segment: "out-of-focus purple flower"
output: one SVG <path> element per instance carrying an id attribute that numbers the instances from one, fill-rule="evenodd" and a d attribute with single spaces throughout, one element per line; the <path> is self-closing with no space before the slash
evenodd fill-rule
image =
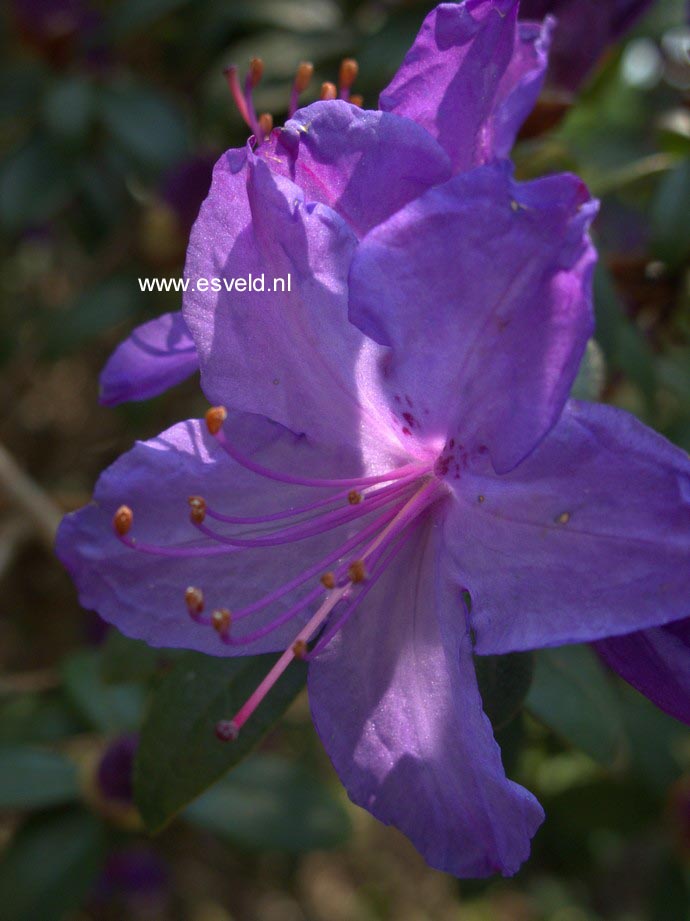
<path id="1" fill-rule="evenodd" d="M 136 844 L 110 852 L 94 892 L 94 898 L 99 901 L 125 900 L 133 909 L 136 905 L 139 909 L 133 916 L 139 916 L 142 900 L 150 911 L 153 903 L 160 902 L 162 910 L 168 894 L 170 877 L 169 868 L 161 856 L 151 847 L 145 844 Z"/>
<path id="2" fill-rule="evenodd" d="M 437 7 L 383 98 L 385 111 L 363 112 L 342 99 L 314 103 L 258 147 L 230 151 L 220 160 L 189 246 L 187 278 L 266 273 L 266 291 L 187 291 L 183 314 L 197 346 L 205 394 L 215 404 L 205 424 L 191 419 L 132 449 L 101 476 L 93 504 L 63 520 L 57 550 L 76 581 L 81 600 L 132 637 L 224 656 L 284 650 L 270 674 L 218 735 L 232 739 L 295 656 L 309 660 L 309 695 L 316 728 L 353 801 L 407 834 L 431 865 L 460 876 L 514 873 L 526 856 L 543 811 L 529 792 L 508 780 L 478 691 L 472 657 L 629 634 L 677 621 L 686 613 L 690 471 L 686 455 L 618 409 L 567 401 L 592 326 L 591 283 L 594 253 L 586 233 L 597 207 L 580 181 L 568 174 L 517 184 L 503 157 L 537 89 L 534 54 L 524 49 L 513 2 L 471 1 Z"/>
<path id="3" fill-rule="evenodd" d="M 104 49 L 93 44 L 96 34 L 102 23 L 102 14 L 86 0 L 12 0 L 11 8 L 18 31 L 25 42 L 53 63 L 62 64 L 71 58 L 76 48 L 81 46 L 85 52 L 88 60 L 97 65 L 103 64 L 105 56 Z"/>
<path id="4" fill-rule="evenodd" d="M 107 800 L 115 800 L 119 802 L 129 804 L 133 803 L 133 774 L 134 760 L 138 746 L 138 736 L 134 734 L 124 734 L 113 740 L 106 749 L 98 765 L 96 778 L 100 794 Z"/>
<path id="5" fill-rule="evenodd" d="M 557 21 L 549 58 L 548 80 L 551 84 L 572 91 L 576 90 L 591 71 L 605 49 L 623 35 L 643 12 L 651 6 L 653 0 L 521 0 L 520 17 L 527 20 L 540 20 L 552 13 Z"/>

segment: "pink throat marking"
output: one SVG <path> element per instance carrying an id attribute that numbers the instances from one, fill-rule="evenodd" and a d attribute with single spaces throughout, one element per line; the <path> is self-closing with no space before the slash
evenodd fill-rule
<path id="1" fill-rule="evenodd" d="M 354 532 L 350 529 L 345 540 L 298 575 L 247 605 L 232 612 L 223 608 L 204 615 L 204 597 L 202 589 L 189 586 L 185 594 L 189 617 L 203 628 L 213 627 L 223 645 L 242 648 L 258 642 L 305 613 L 320 598 L 321 604 L 275 663 L 261 683 L 231 720 L 218 725 L 217 738 L 226 741 L 237 737 L 237 733 L 295 658 L 310 660 L 320 654 L 353 615 L 425 516 L 425 512 L 445 492 L 439 478 L 433 474 L 433 463 L 404 465 L 381 475 L 341 479 L 301 477 L 269 469 L 238 450 L 223 430 L 226 413 L 220 406 L 207 413 L 207 426 L 221 449 L 235 463 L 260 477 L 287 484 L 338 491 L 324 498 L 282 512 L 246 517 L 227 515 L 209 507 L 201 496 L 190 497 L 191 524 L 202 539 L 184 545 L 168 546 L 142 542 L 129 534 L 135 515 L 126 505 L 119 508 L 113 520 L 114 533 L 123 544 L 140 553 L 183 559 L 235 554 L 254 549 L 294 543 L 364 521 Z M 234 636 L 233 626 L 293 592 L 320 575 L 320 581 L 275 618 L 252 631 Z M 219 532 L 204 524 L 207 516 L 222 524 L 264 526 L 257 535 L 232 535 Z M 342 602 L 344 610 L 327 624 L 332 613 Z M 328 573 L 327 568 L 335 563 L 335 569 Z"/>

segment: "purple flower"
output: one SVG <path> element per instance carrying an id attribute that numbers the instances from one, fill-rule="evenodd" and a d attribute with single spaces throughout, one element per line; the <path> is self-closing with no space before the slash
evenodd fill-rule
<path id="1" fill-rule="evenodd" d="M 540 20 L 551 13 L 557 18 L 549 60 L 548 82 L 564 89 L 574 91 L 580 86 L 597 62 L 604 50 L 626 32 L 645 10 L 651 6 L 653 0 L 521 0 L 520 13 L 522 18 Z"/>
<path id="2" fill-rule="evenodd" d="M 687 456 L 620 410 L 567 401 L 593 323 L 590 291 L 594 254 L 586 232 L 597 207 L 578 178 L 566 174 L 517 184 L 503 158 L 538 89 L 537 32 L 526 47 L 515 22 L 515 2 L 468 2 L 437 7 L 375 112 L 364 112 L 340 99 L 306 107 L 258 148 L 229 151 L 220 161 L 189 245 L 187 277 L 265 273 L 268 279 L 292 277 L 291 290 L 187 293 L 183 315 L 197 347 L 204 391 L 214 404 L 205 422 L 185 421 L 127 453 L 100 477 L 93 504 L 63 520 L 57 549 L 79 588 L 81 602 L 133 637 L 218 655 L 283 651 L 274 668 L 232 720 L 219 724 L 220 737 L 233 738 L 295 656 L 309 660 L 309 693 L 315 726 L 353 801 L 406 833 L 431 865 L 462 877 L 516 872 L 544 815 L 531 793 L 507 779 L 477 687 L 472 656 L 598 640 L 671 624 L 686 614 L 690 474 Z"/>
<path id="3" fill-rule="evenodd" d="M 131 805 L 133 801 L 133 779 L 134 761 L 139 742 L 137 734 L 130 733 L 119 736 L 110 743 L 104 753 L 98 765 L 96 777 L 99 791 L 106 800 L 114 800 Z"/>

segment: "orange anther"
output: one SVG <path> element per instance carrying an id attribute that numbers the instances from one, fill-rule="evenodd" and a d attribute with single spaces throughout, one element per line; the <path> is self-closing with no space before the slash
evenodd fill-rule
<path id="1" fill-rule="evenodd" d="M 190 615 L 198 615 L 203 611 L 204 603 L 204 596 L 202 590 L 193 586 L 189 586 L 185 591 L 185 601 Z"/>
<path id="2" fill-rule="evenodd" d="M 324 82 L 321 87 L 320 98 L 322 100 L 336 100 L 338 93 L 337 88 L 334 83 L 328 82 Z"/>
<path id="3" fill-rule="evenodd" d="M 335 588 L 336 583 L 335 574 L 329 571 L 323 574 L 320 578 L 322 585 L 326 588 L 330 590 Z"/>
<path id="4" fill-rule="evenodd" d="M 190 518 L 195 523 L 200 524 L 204 521 L 206 514 L 206 503 L 202 496 L 191 496 L 188 501 L 190 506 Z"/>
<path id="5" fill-rule="evenodd" d="M 227 410 L 222 406 L 211 407 L 206 413 L 205 419 L 208 430 L 213 435 L 218 433 L 227 417 Z"/>
<path id="6" fill-rule="evenodd" d="M 304 658 L 307 652 L 307 643 L 303 640 L 296 640 L 293 645 L 292 648 L 293 655 L 296 659 L 300 660 Z"/>
<path id="7" fill-rule="evenodd" d="M 266 112 L 261 114 L 259 117 L 259 125 L 261 133 L 264 137 L 268 137 L 272 133 L 274 121 L 271 114 Z"/>
<path id="8" fill-rule="evenodd" d="M 339 84 L 341 88 L 348 89 L 353 85 L 357 76 L 359 68 L 357 61 L 351 58 L 346 58 L 341 62 L 339 74 Z"/>
<path id="9" fill-rule="evenodd" d="M 211 616 L 211 622 L 213 627 L 219 634 L 224 633 L 228 630 L 231 624 L 231 612 L 225 608 L 214 610 Z"/>
<path id="10" fill-rule="evenodd" d="M 359 491 L 355 490 L 351 490 L 348 494 L 348 500 L 349 504 L 354 505 L 359 504 L 362 500 L 362 495 Z"/>
<path id="11" fill-rule="evenodd" d="M 113 517 L 113 526 L 118 535 L 125 536 L 131 528 L 133 521 L 133 512 L 128 506 L 123 505 L 118 508 Z"/>
<path id="12" fill-rule="evenodd" d="M 303 92 L 308 86 L 314 73 L 314 67 L 312 63 L 308 62 L 303 62 L 298 66 L 295 78 L 295 87 L 298 93 Z"/>
<path id="13" fill-rule="evenodd" d="M 348 567 L 348 576 L 351 582 L 354 584 L 360 583 L 366 580 L 367 574 L 364 561 L 360 560 L 356 560 Z"/>
<path id="14" fill-rule="evenodd" d="M 252 87 L 255 87 L 260 81 L 263 75 L 264 69 L 264 64 L 261 58 L 256 57 L 251 59 L 249 67 L 250 78 Z"/>

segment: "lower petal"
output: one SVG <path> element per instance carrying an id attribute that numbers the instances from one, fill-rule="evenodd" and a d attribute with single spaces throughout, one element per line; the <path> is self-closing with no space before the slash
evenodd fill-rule
<path id="1" fill-rule="evenodd" d="M 156 396 L 183 381 L 199 369 L 199 361 L 192 337 L 180 312 L 165 314 L 138 327 L 115 350 L 104 367 L 100 380 L 100 402 L 105 405 L 115 405 L 132 400 L 144 400 Z"/>
<path id="2" fill-rule="evenodd" d="M 528 855 L 531 837 L 543 819 L 542 809 L 529 792 L 506 779 L 489 720 L 484 714 L 474 672 L 471 645 L 459 592 L 455 595 L 439 570 L 433 530 L 422 527 L 372 592 L 370 601 L 309 667 L 309 695 L 316 728 L 352 800 L 383 822 L 400 828 L 433 867 L 466 878 L 500 873 L 512 875 Z"/>
<path id="3" fill-rule="evenodd" d="M 663 710 L 681 721 L 690 724 L 690 618 L 666 626 L 630 634 L 597 642 L 594 647 L 607 664 L 638 690 Z"/>

